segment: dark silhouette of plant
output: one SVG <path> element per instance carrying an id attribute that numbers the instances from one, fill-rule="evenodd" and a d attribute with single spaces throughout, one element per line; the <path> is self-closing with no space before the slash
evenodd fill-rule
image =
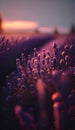
<path id="1" fill-rule="evenodd" d="M 75 34 L 75 25 L 73 24 L 72 24 L 70 29 L 70 33 L 73 34 Z"/>
<path id="2" fill-rule="evenodd" d="M 2 17 L 0 13 L 0 33 L 4 32 L 3 31 L 2 24 Z"/>

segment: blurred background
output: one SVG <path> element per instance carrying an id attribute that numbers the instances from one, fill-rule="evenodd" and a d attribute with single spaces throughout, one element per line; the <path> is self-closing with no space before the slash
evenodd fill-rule
<path id="1" fill-rule="evenodd" d="M 74 32 L 75 28 L 75 18 L 74 14 L 75 10 L 75 1 L 73 0 L 40 0 L 15 0 L 1 0 L 0 3 L 0 21 L 2 28 L 0 30 L 3 30 L 4 32 L 11 31 L 26 31 L 42 32 L 51 33 L 55 32 L 64 33 L 68 33 L 73 30 Z"/>

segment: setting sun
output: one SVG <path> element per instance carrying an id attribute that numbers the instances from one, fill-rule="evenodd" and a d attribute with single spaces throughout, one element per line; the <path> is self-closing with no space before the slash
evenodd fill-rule
<path id="1" fill-rule="evenodd" d="M 3 29 L 6 30 L 22 30 L 35 29 L 38 27 L 38 23 L 37 22 L 29 21 L 4 21 L 3 24 Z"/>

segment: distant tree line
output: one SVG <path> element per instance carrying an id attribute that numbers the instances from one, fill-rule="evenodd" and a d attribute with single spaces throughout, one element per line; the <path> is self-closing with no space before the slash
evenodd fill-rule
<path id="1" fill-rule="evenodd" d="M 69 33 L 71 34 L 75 34 L 75 25 L 73 24 L 72 23 L 70 29 Z M 3 33 L 3 29 L 2 25 L 3 21 L 1 14 L 0 15 L 0 34 Z M 53 34 L 57 34 L 56 35 L 60 34 L 59 30 L 56 26 L 53 32 Z M 39 30 L 37 29 L 34 30 L 35 33 L 39 33 Z"/>

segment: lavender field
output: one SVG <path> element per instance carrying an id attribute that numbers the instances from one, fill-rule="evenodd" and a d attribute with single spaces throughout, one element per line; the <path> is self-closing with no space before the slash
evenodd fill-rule
<path id="1" fill-rule="evenodd" d="M 3 35 L 0 35 L 0 78 L 1 88 L 0 86 L 1 94 L 1 119 L 2 117 L 1 126 L 2 130 L 56 130 L 75 130 L 75 76 L 75 34 L 52 35 L 48 34 L 18 34 L 14 35 L 7 34 Z"/>

